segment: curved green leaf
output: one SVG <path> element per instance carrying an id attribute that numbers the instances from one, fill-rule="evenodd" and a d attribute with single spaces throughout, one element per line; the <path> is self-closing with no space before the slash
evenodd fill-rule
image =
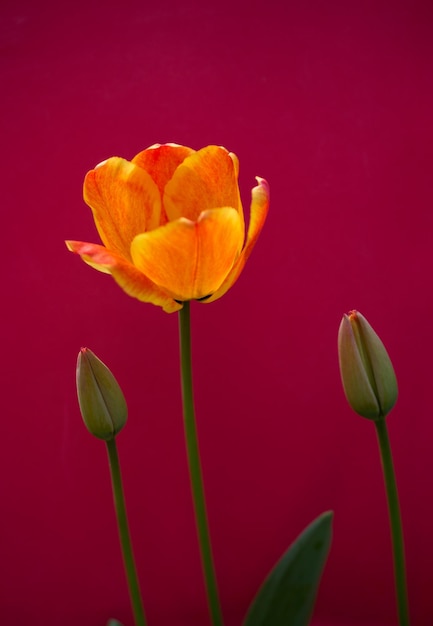
<path id="1" fill-rule="evenodd" d="M 320 580 L 330 547 L 332 532 L 332 512 L 325 512 L 309 525 L 289 548 L 277 563 L 265 580 L 249 609 L 243 626 L 307 626 L 312 614 Z"/>

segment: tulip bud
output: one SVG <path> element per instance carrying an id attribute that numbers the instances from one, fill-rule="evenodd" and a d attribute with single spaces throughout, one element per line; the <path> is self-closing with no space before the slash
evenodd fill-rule
<path id="1" fill-rule="evenodd" d="M 87 348 L 81 348 L 77 362 L 76 379 L 78 399 L 81 413 L 85 424 L 90 433 L 99 438 L 107 441 L 113 439 L 124 426 L 127 419 L 127 405 L 123 394 L 114 376 L 101 360 L 97 358 L 93 352 Z"/>
<path id="2" fill-rule="evenodd" d="M 340 325 L 338 336 L 338 346 L 340 370 L 344 391 L 348 402 L 354 411 L 367 418 L 375 420 L 385 417 L 393 407 L 397 399 L 398 392 L 396 376 L 389 356 L 381 340 L 364 317 L 358 311 L 351 311 L 348 315 L 344 315 Z"/>

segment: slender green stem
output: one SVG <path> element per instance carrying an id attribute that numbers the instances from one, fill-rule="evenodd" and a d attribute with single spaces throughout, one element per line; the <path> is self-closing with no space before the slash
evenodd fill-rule
<path id="1" fill-rule="evenodd" d="M 404 543 L 398 493 L 391 450 L 385 418 L 375 421 L 376 431 L 378 439 L 383 470 L 388 506 L 392 539 L 393 550 L 394 572 L 399 622 L 400 626 L 409 626 L 409 616 L 405 566 Z"/>
<path id="2" fill-rule="evenodd" d="M 222 626 L 223 622 L 219 598 L 209 532 L 203 483 L 200 457 L 195 418 L 192 373 L 191 350 L 190 317 L 190 307 L 189 302 L 185 302 L 179 314 L 180 350 L 184 427 L 190 478 L 199 543 L 209 609 L 213 626 Z"/>
<path id="3" fill-rule="evenodd" d="M 146 622 L 142 602 L 131 542 L 123 489 L 121 473 L 117 449 L 115 437 L 106 442 L 112 483 L 113 495 L 123 559 L 126 573 L 130 597 L 136 626 L 146 626 Z"/>

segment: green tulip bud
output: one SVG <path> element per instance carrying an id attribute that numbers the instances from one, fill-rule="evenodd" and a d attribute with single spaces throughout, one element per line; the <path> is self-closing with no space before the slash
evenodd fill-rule
<path id="1" fill-rule="evenodd" d="M 77 361 L 76 379 L 78 400 L 83 420 L 89 432 L 98 438 L 108 441 L 114 438 L 127 422 L 127 405 L 123 394 L 116 380 L 111 372 L 101 360 L 88 348 L 81 348 Z"/>
<path id="2" fill-rule="evenodd" d="M 351 311 L 348 315 L 344 315 L 340 325 L 338 336 L 338 345 L 340 372 L 344 391 L 348 402 L 354 411 L 364 417 L 375 420 L 385 417 L 393 407 L 397 399 L 398 391 L 396 376 L 389 356 L 381 340 L 367 321 L 358 311 Z"/>

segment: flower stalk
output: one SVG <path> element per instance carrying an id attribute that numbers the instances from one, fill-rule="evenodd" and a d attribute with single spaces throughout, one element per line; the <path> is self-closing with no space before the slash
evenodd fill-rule
<path id="1" fill-rule="evenodd" d="M 125 502 L 123 488 L 119 459 L 117 450 L 116 439 L 112 438 L 106 442 L 111 476 L 113 495 L 123 559 L 135 624 L 137 626 L 146 626 L 146 621 L 142 601 L 131 541 Z"/>
<path id="2" fill-rule="evenodd" d="M 383 471 L 388 507 L 392 539 L 393 553 L 394 573 L 397 603 L 398 617 L 400 626 L 409 626 L 409 617 L 407 587 L 406 579 L 404 545 L 402 525 L 398 493 L 391 449 L 385 417 L 381 419 L 375 420 L 375 424 L 379 447 Z"/>
<path id="3" fill-rule="evenodd" d="M 195 416 L 192 374 L 191 347 L 190 318 L 190 302 L 185 302 L 179 313 L 179 323 L 181 375 L 184 426 L 189 472 L 199 544 L 209 610 L 213 626 L 222 626 L 223 622 L 216 579 L 209 531 L 198 440 Z"/>
<path id="4" fill-rule="evenodd" d="M 386 423 L 386 417 L 397 401 L 398 387 L 394 368 L 384 345 L 379 337 L 362 314 L 355 310 L 343 316 L 338 333 L 338 347 L 340 370 L 344 392 L 349 404 L 355 412 L 364 417 L 374 421 L 377 435 L 383 471 L 389 515 L 393 554 L 394 574 L 399 626 L 409 626 L 409 617 L 403 534 L 398 493 L 391 450 Z"/>

